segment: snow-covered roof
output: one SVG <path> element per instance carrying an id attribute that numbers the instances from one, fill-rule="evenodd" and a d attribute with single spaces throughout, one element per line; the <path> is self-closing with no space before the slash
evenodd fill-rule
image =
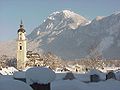
<path id="1" fill-rule="evenodd" d="M 33 90 L 30 86 L 25 83 L 21 81 L 15 80 L 0 80 L 0 90 Z"/>
<path id="2" fill-rule="evenodd" d="M 41 84 L 46 84 L 51 82 L 55 79 L 56 75 L 51 69 L 43 67 L 35 67 L 28 69 L 26 72 L 26 80 L 28 84 L 38 83 Z"/>

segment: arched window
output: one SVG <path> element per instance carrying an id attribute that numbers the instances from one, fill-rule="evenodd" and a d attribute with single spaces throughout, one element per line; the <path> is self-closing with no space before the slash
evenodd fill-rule
<path id="1" fill-rule="evenodd" d="M 20 46 L 20 50 L 22 50 L 22 46 Z"/>

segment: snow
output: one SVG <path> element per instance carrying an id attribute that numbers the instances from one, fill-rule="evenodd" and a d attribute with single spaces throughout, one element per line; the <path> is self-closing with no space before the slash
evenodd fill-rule
<path id="1" fill-rule="evenodd" d="M 90 75 L 81 73 L 73 73 L 76 79 L 82 82 L 90 81 Z M 67 75 L 65 74 L 69 72 L 64 71 L 66 72 L 62 71 L 64 72 L 56 72 L 56 76 L 55 80 L 58 81 L 59 80 L 63 80 L 63 78 Z"/>
<path id="2" fill-rule="evenodd" d="M 120 90 L 120 82 L 112 79 L 109 79 L 109 80 L 98 82 L 100 83 L 92 83 L 88 84 L 89 86 L 89 90 Z"/>
<path id="3" fill-rule="evenodd" d="M 84 26 L 88 25 L 93 21 L 89 21 L 82 26 Z"/>
<path id="4" fill-rule="evenodd" d="M 37 35 L 41 34 L 40 33 L 40 31 L 37 31 Z"/>
<path id="5" fill-rule="evenodd" d="M 7 75 L 4 71 L 0 70 L 0 74 L 3 75 Z"/>
<path id="6" fill-rule="evenodd" d="M 96 21 L 98 21 L 104 18 L 106 16 L 97 16 L 96 19 Z"/>
<path id="7" fill-rule="evenodd" d="M 120 70 L 118 70 L 114 72 L 116 77 L 116 79 L 120 81 Z"/>
<path id="8" fill-rule="evenodd" d="M 0 80 L 0 90 L 33 90 L 30 86 L 23 82 L 16 80 Z"/>
<path id="9" fill-rule="evenodd" d="M 94 75 L 95 74 L 99 76 L 101 80 L 105 80 L 106 78 L 106 74 L 98 70 L 94 69 L 92 70 L 91 70 L 88 72 L 86 73 L 89 75 Z"/>
<path id="10" fill-rule="evenodd" d="M 54 20 L 56 19 L 52 17 L 48 17 L 48 19 L 53 20 Z"/>
<path id="11" fill-rule="evenodd" d="M 43 67 L 35 67 L 28 69 L 26 72 L 26 80 L 29 85 L 34 84 L 32 83 L 46 84 L 51 82 L 55 79 L 56 75 L 51 69 Z"/>
<path id="12" fill-rule="evenodd" d="M 103 67 L 105 68 L 100 70 L 100 71 L 105 72 L 105 73 L 109 71 L 115 71 L 120 69 L 120 67 L 116 67 L 112 66 L 114 67 Z"/>
<path id="13" fill-rule="evenodd" d="M 57 11 L 55 12 L 54 12 L 50 15 L 55 15 L 59 13 L 61 13 Z"/>
<path id="14" fill-rule="evenodd" d="M 89 81 L 90 79 L 90 75 L 96 74 L 102 77 L 103 79 L 105 74 L 95 69 L 92 70 L 86 73 L 73 73 L 76 79 L 70 80 L 63 80 L 63 79 L 65 76 L 67 72 L 56 72 L 56 74 L 50 69 L 49 68 L 41 67 L 32 67 L 34 68 L 30 68 L 26 71 L 27 83 L 26 85 L 24 82 L 18 81 L 13 79 L 12 76 L 8 75 L 5 76 L 5 75 L 0 76 L 0 90 L 32 90 L 29 85 L 36 82 L 42 84 L 40 83 L 45 84 L 46 84 L 50 82 L 51 82 L 51 90 L 120 90 L 120 80 L 119 82 L 120 76 L 120 71 L 118 70 L 114 71 L 114 72 L 116 76 L 117 80 L 111 79 L 100 81 L 96 83 L 97 82 L 91 82 L 85 83 L 85 81 Z M 23 72 L 15 72 L 13 76 L 17 78 L 21 78 L 25 77 L 25 71 Z M 55 78 L 56 76 L 56 80 Z"/>
<path id="15" fill-rule="evenodd" d="M 66 75 L 66 73 L 64 72 L 56 72 L 56 76 L 55 80 L 62 80 Z"/>
<path id="16" fill-rule="evenodd" d="M 3 75 L 14 75 L 12 74 L 16 71 L 19 71 L 13 67 L 8 67 L 6 68 L 2 68 L 2 70 L 0 70 L 0 73 Z"/>
<path id="17" fill-rule="evenodd" d="M 99 83 L 84 83 L 77 80 L 61 80 L 52 82 L 52 86 L 51 84 L 52 89 L 50 90 L 120 90 L 120 82 L 115 80 L 110 79 L 110 80 L 98 82 Z"/>
<path id="18" fill-rule="evenodd" d="M 13 80 L 13 76 L 11 75 L 3 75 L 1 76 L 0 77 L 0 81 L 3 80 Z"/>
<path id="19" fill-rule="evenodd" d="M 49 23 L 46 27 L 46 29 L 52 29 L 53 27 L 53 23 Z"/>
<path id="20" fill-rule="evenodd" d="M 64 15 L 65 13 L 65 18 L 69 18 L 74 15 L 75 15 L 75 13 L 71 11 L 67 10 L 63 10 Z"/>
<path id="21" fill-rule="evenodd" d="M 27 78 L 25 76 L 25 72 L 21 71 L 19 72 L 15 72 L 13 75 L 14 78 Z"/>
<path id="22" fill-rule="evenodd" d="M 67 18 L 71 18 L 72 16 L 72 18 L 76 16 L 79 16 L 80 18 L 85 20 L 85 18 L 84 17 L 79 15 L 79 14 L 72 12 L 74 11 L 66 10 L 61 11 L 64 13 L 66 19 Z"/>
<path id="23" fill-rule="evenodd" d="M 86 90 L 83 88 L 87 88 L 86 87 L 85 83 L 80 82 L 77 80 L 60 80 L 58 81 L 54 81 L 51 86 L 52 86 L 52 89 L 50 90 Z"/>
<path id="24" fill-rule="evenodd" d="M 120 14 L 120 11 L 116 11 L 113 15 L 117 15 Z"/>

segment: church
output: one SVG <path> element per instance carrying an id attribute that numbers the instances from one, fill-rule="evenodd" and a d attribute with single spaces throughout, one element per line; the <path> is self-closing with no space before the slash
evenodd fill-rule
<path id="1" fill-rule="evenodd" d="M 26 48 L 26 35 L 25 37 L 26 32 L 23 26 L 22 20 L 20 26 L 20 27 L 18 31 L 18 35 L 17 44 L 17 69 L 24 69 L 26 64 L 27 57 L 26 56 L 27 51 Z"/>
<path id="2" fill-rule="evenodd" d="M 27 41 L 26 36 L 26 32 L 23 25 L 22 21 L 21 20 L 20 28 L 18 30 L 17 35 L 18 33 L 17 44 L 17 69 L 22 70 L 26 68 L 26 66 L 35 66 L 35 65 L 39 66 L 43 65 L 43 59 L 41 59 L 40 55 L 37 53 L 31 51 L 27 51 L 27 46 L 26 45 Z"/>

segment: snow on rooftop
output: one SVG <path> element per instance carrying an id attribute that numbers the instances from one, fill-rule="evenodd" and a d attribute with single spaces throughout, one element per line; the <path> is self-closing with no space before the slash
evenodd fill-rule
<path id="1" fill-rule="evenodd" d="M 51 69 L 43 67 L 35 67 L 28 69 L 26 72 L 26 79 L 27 83 L 31 85 L 31 84 L 36 83 L 42 84 L 46 84 L 51 82 L 55 79 L 56 75 Z"/>
<path id="2" fill-rule="evenodd" d="M 15 80 L 0 80 L 0 90 L 33 90 L 30 86 L 25 83 L 21 81 Z"/>

